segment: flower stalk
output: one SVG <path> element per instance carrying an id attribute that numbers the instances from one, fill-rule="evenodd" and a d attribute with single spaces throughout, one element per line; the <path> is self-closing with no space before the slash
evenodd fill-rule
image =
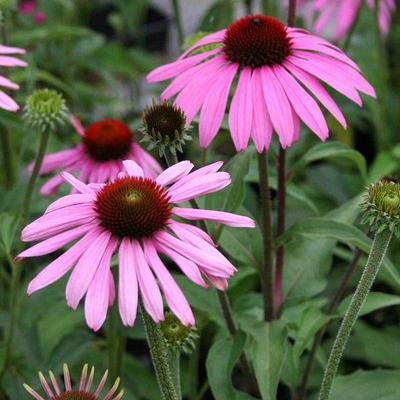
<path id="1" fill-rule="evenodd" d="M 267 151 L 258 154 L 259 187 L 260 192 L 261 214 L 261 224 L 263 240 L 263 261 L 261 271 L 261 280 L 264 298 L 264 321 L 272 321 L 274 317 L 273 302 L 273 258 L 272 260 L 273 245 L 271 219 L 271 212 L 270 195 L 268 177 L 268 162 Z"/>
<path id="2" fill-rule="evenodd" d="M 181 46 L 184 42 L 184 35 L 182 22 L 180 8 L 179 0 L 171 0 L 173 10 L 175 19 L 175 23 L 177 31 L 178 36 L 179 46 Z"/>
<path id="3" fill-rule="evenodd" d="M 168 349 L 163 336 L 160 326 L 154 322 L 141 305 L 140 309 L 142 317 L 153 364 L 160 390 L 162 400 L 180 400 L 179 393 L 181 392 L 177 390 L 177 386 L 179 371 L 173 371 L 170 364 L 171 360 Z"/>
<path id="4" fill-rule="evenodd" d="M 331 393 L 333 383 L 339 364 L 354 325 L 365 302 L 384 258 L 394 232 L 385 229 L 383 232 L 377 233 L 374 239 L 368 261 L 358 285 L 350 303 L 338 332 L 331 351 L 321 387 L 319 396 L 319 400 L 329 400 Z"/>

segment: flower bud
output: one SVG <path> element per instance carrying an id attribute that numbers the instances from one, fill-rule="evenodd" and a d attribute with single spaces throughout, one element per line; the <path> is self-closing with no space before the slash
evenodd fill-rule
<path id="1" fill-rule="evenodd" d="M 62 95 L 54 90 L 46 89 L 41 89 L 33 92 L 28 98 L 24 110 L 23 118 L 30 126 L 41 131 L 44 131 L 48 129 L 54 130 L 58 125 L 62 125 L 67 120 L 68 114 L 68 109 L 65 101 Z"/>

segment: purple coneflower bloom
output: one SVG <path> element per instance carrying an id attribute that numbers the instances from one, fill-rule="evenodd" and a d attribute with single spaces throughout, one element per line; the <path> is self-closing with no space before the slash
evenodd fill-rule
<path id="1" fill-rule="evenodd" d="M 141 167 L 133 161 L 123 161 L 126 172 L 119 174 L 117 179 L 107 184 L 85 184 L 68 173 L 62 173 L 63 178 L 75 188 L 77 193 L 64 196 L 50 205 L 44 215 L 23 229 L 22 241 L 40 241 L 36 245 L 22 252 L 17 258 L 34 257 L 52 253 L 73 241 L 79 240 L 37 275 L 29 284 L 28 295 L 56 281 L 72 269 L 66 288 L 67 304 L 74 310 L 85 295 L 85 314 L 88 326 L 95 330 L 99 330 L 106 318 L 108 306 L 113 303 L 115 292 L 113 275 L 110 268 L 112 255 L 118 251 L 118 274 L 119 278 L 118 297 L 121 319 L 125 325 L 132 326 L 135 321 L 139 296 L 149 315 L 157 322 L 164 319 L 164 308 L 160 288 L 170 309 L 184 325 L 195 325 L 194 316 L 184 295 L 158 254 L 170 258 L 189 279 L 200 286 L 207 287 L 206 279 L 219 290 L 227 289 L 227 280 L 237 270 L 216 247 L 211 237 L 198 227 L 185 223 L 180 220 L 203 221 L 212 221 L 234 227 L 255 227 L 254 221 L 248 217 L 212 210 L 184 208 L 175 205 L 222 189 L 232 182 L 227 172 L 218 172 L 223 163 L 218 162 L 191 172 L 193 164 L 188 161 L 183 161 L 165 170 L 156 179 L 146 178 Z"/>
<path id="2" fill-rule="evenodd" d="M 135 141 L 129 127 L 117 120 L 111 119 L 106 119 L 95 122 L 85 129 L 77 118 L 72 116 L 70 120 L 82 142 L 73 148 L 45 155 L 40 172 L 43 175 L 62 170 L 70 172 L 79 172 L 79 179 L 86 183 L 102 183 L 110 181 L 116 178 L 122 167 L 122 160 L 131 159 L 138 163 L 148 177 L 155 177 L 163 170 L 158 162 Z M 51 195 L 55 193 L 64 181 L 58 173 L 41 187 L 40 192 L 44 195 Z"/>
<path id="3" fill-rule="evenodd" d="M 150 83 L 175 78 L 161 95 L 162 99 L 169 99 L 175 96 L 175 104 L 185 112 L 189 124 L 199 112 L 200 146 L 204 148 L 208 146 L 221 127 L 230 91 L 236 76 L 238 80 L 229 109 L 229 124 L 231 135 L 237 151 L 242 151 L 248 146 L 249 137 L 253 139 L 258 152 L 269 148 L 273 129 L 277 133 L 282 147 L 287 148 L 298 139 L 301 119 L 322 141 L 328 137 L 328 127 L 318 101 L 346 128 L 345 118 L 335 102 L 321 83 L 322 81 L 361 106 L 362 102 L 359 92 L 375 97 L 375 91 L 362 75 L 357 65 L 338 48 L 328 42 L 301 29 L 288 27 L 275 18 L 262 15 L 254 15 L 241 18 L 225 29 L 206 36 L 185 52 L 177 61 L 160 67 L 151 72 L 147 78 Z M 196 53 L 201 47 L 215 45 L 214 49 Z"/>

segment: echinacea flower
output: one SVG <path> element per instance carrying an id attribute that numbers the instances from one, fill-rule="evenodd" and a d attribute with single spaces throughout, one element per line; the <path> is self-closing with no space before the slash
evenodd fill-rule
<path id="1" fill-rule="evenodd" d="M 26 50 L 19 48 L 0 45 L 0 67 L 26 67 L 27 63 L 15 57 L 9 55 L 18 54 L 25 54 Z M 0 91 L 0 108 L 5 109 L 3 110 L 14 112 L 18 110 L 19 108 L 18 104 L 8 95 L 1 90 Z M 10 90 L 18 90 L 19 86 L 8 79 L 2 75 L 0 75 L 0 86 Z"/>
<path id="2" fill-rule="evenodd" d="M 182 55 L 177 61 L 157 68 L 148 75 L 148 82 L 156 82 L 175 78 L 162 94 L 161 99 L 169 99 L 176 96 L 175 104 L 185 112 L 189 124 L 200 111 L 199 126 L 200 146 L 206 148 L 216 135 L 222 123 L 230 89 L 237 75 L 238 79 L 230 106 L 229 117 L 230 132 L 237 151 L 245 150 L 251 136 L 259 153 L 269 148 L 273 129 L 278 134 L 281 145 L 286 148 L 298 140 L 300 119 L 323 141 L 328 137 L 328 127 L 317 100 L 346 128 L 346 121 L 341 111 L 320 81 L 324 82 L 359 105 L 363 105 L 358 92 L 375 96 L 375 91 L 362 75 L 357 65 L 338 48 L 328 42 L 301 29 L 288 27 L 273 17 L 260 15 L 242 17 L 227 28 L 204 37 Z M 203 46 L 218 45 L 214 49 L 197 53 Z"/>
<path id="3" fill-rule="evenodd" d="M 95 122 L 85 129 L 77 118 L 72 116 L 70 120 L 82 142 L 73 148 L 45 155 L 40 172 L 42 176 L 57 171 L 55 176 L 49 179 L 40 189 L 40 193 L 44 195 L 53 195 L 65 180 L 57 172 L 64 170 L 70 172 L 79 172 L 78 178 L 85 183 L 104 183 L 115 179 L 122 167 L 122 160 L 129 159 L 136 161 L 144 171 L 146 176 L 156 177 L 162 170 L 158 162 L 135 141 L 129 127 L 117 120 L 111 119 L 106 119 Z"/>
<path id="4" fill-rule="evenodd" d="M 145 176 L 141 167 L 133 161 L 123 161 L 125 171 L 109 184 L 85 184 L 68 173 L 61 173 L 62 177 L 76 189 L 76 193 L 62 197 L 50 205 L 44 215 L 23 229 L 21 237 L 23 241 L 41 241 L 21 253 L 16 259 L 39 256 L 51 253 L 78 239 L 76 243 L 52 262 L 31 281 L 28 287 L 29 295 L 59 279 L 72 269 L 66 288 L 66 298 L 69 306 L 75 310 L 85 294 L 85 315 L 88 326 L 94 330 L 99 330 L 106 318 L 108 306 L 113 303 L 115 292 L 113 275 L 110 268 L 112 255 L 118 251 L 118 293 L 119 309 L 122 321 L 125 325 L 132 326 L 135 320 L 139 295 L 148 314 L 157 322 L 164 320 L 164 310 L 160 287 L 168 306 L 184 325 L 194 325 L 193 313 L 184 295 L 159 256 L 160 253 L 171 259 L 190 280 L 203 287 L 207 287 L 206 278 L 212 285 L 221 290 L 227 289 L 227 279 L 235 273 L 235 268 L 217 249 L 211 237 L 198 227 L 181 222 L 175 218 L 193 221 L 212 221 L 234 227 L 254 227 L 254 221 L 248 217 L 212 210 L 184 208 L 175 205 L 222 189 L 231 183 L 227 172 L 218 172 L 223 162 L 217 162 L 192 172 L 193 164 L 188 161 L 183 161 L 165 170 L 154 179 Z"/>
<path id="5" fill-rule="evenodd" d="M 342 40 L 350 30 L 356 21 L 359 12 L 363 4 L 363 0 L 313 0 L 309 10 L 318 14 L 317 18 L 314 24 L 314 30 L 316 34 L 321 34 L 325 33 L 329 27 L 333 27 L 333 40 L 338 41 Z M 378 19 L 380 31 L 384 35 L 388 34 L 390 27 L 392 15 L 396 7 L 395 0 L 379 0 Z M 366 5 L 373 11 L 375 7 L 375 0 L 365 0 Z"/>
<path id="6" fill-rule="evenodd" d="M 86 364 L 83 368 L 78 388 L 74 389 L 71 382 L 70 372 L 67 365 L 64 364 L 63 373 L 64 371 L 64 390 L 61 389 L 53 372 L 49 371 L 50 385 L 47 381 L 43 374 L 40 371 L 39 376 L 40 382 L 47 397 L 46 398 L 50 400 L 98 400 L 102 399 L 107 400 L 120 400 L 124 394 L 123 389 L 116 395 L 120 381 L 119 377 L 114 384 L 108 392 L 102 396 L 101 395 L 107 380 L 108 375 L 108 371 L 106 371 L 96 388 L 93 384 L 95 369 L 92 367 L 88 376 L 88 365 Z M 37 400 L 44 400 L 46 399 L 29 386 L 25 384 L 24 387 L 31 396 Z"/>

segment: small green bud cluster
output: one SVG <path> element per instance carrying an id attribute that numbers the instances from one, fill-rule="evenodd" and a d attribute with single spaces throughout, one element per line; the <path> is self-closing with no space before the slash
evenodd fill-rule
<path id="1" fill-rule="evenodd" d="M 387 229 L 393 232 L 396 236 L 400 236 L 400 181 L 394 178 L 384 177 L 379 182 L 369 185 L 366 199 L 363 205 L 364 213 L 362 220 L 362 222 L 370 225 L 374 231 L 381 232 Z"/>
<path id="2" fill-rule="evenodd" d="M 28 98 L 24 109 L 24 113 L 23 117 L 27 124 L 33 128 L 43 131 L 49 129 L 54 130 L 59 125 L 63 125 L 68 116 L 68 109 L 65 100 L 62 95 L 54 90 L 46 89 L 41 89 L 33 92 Z"/>
<path id="3" fill-rule="evenodd" d="M 145 135 L 141 142 L 149 142 L 148 151 L 154 148 L 158 148 L 160 157 L 162 157 L 167 147 L 172 154 L 176 154 L 176 151 L 183 152 L 183 146 L 185 142 L 191 140 L 191 137 L 188 133 L 190 127 L 186 127 L 186 119 L 185 115 L 181 109 L 168 102 L 164 102 L 160 103 L 153 103 L 153 105 L 146 108 L 143 113 L 143 127 L 140 131 Z"/>
<path id="4" fill-rule="evenodd" d="M 160 323 L 160 327 L 165 341 L 168 347 L 179 350 L 185 353 L 191 353 L 195 347 L 195 341 L 198 337 L 195 327 L 185 326 L 178 320 L 176 316 L 169 312 L 165 314 L 165 320 Z"/>

